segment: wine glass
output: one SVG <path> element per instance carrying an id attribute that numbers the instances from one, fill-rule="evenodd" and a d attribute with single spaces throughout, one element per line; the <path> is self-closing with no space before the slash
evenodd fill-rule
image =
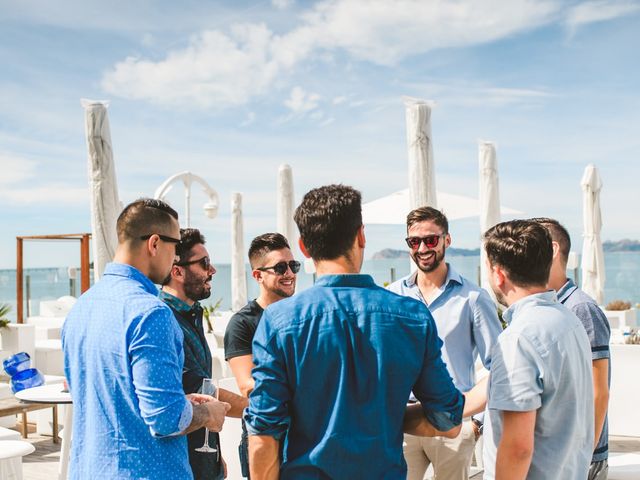
<path id="1" fill-rule="evenodd" d="M 217 380 L 206 378 L 203 381 L 200 393 L 218 398 L 218 389 Z M 195 451 L 206 453 L 217 453 L 218 449 L 209 446 L 209 430 L 207 427 L 205 430 L 205 438 L 203 446 L 195 449 Z"/>

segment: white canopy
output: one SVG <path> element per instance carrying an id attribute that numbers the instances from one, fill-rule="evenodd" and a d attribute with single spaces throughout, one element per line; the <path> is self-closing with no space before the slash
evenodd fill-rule
<path id="1" fill-rule="evenodd" d="M 423 206 L 437 207 L 437 196 L 435 184 L 435 173 L 431 132 L 431 109 L 429 104 L 423 100 L 408 97 L 404 97 L 406 116 L 408 154 L 409 193 L 411 209 Z"/>
<path id="2" fill-rule="evenodd" d="M 602 222 L 599 197 L 602 184 L 597 168 L 593 165 L 588 165 L 585 169 L 581 182 L 583 193 L 583 220 L 584 226 L 582 256 L 582 290 L 593 298 L 599 303 L 603 303 L 605 279 L 604 256 L 600 234 L 602 226 Z"/>
<path id="3" fill-rule="evenodd" d="M 277 195 L 277 231 L 286 237 L 290 245 L 293 252 L 297 252 L 297 229 L 293 218 L 295 205 L 292 170 L 290 166 L 286 164 L 282 164 L 279 168 L 278 174 Z"/>
<path id="4" fill-rule="evenodd" d="M 88 150 L 88 163 L 89 181 L 91 196 L 92 242 L 94 274 L 95 281 L 99 280 L 106 264 L 113 259 L 117 246 L 116 221 L 123 207 L 119 200 L 107 108 L 108 102 L 82 99 L 81 103 L 85 110 L 85 132 Z"/>
<path id="5" fill-rule="evenodd" d="M 231 309 L 236 312 L 246 305 L 247 301 L 247 285 L 245 267 L 245 255 L 243 235 L 242 194 L 238 192 L 233 192 L 231 198 L 231 243 L 232 247 L 231 256 L 231 290 L 232 302 Z"/>
<path id="6" fill-rule="evenodd" d="M 481 141 L 479 145 L 479 193 L 480 215 L 480 232 L 482 234 L 495 225 L 500 222 L 499 180 L 495 147 L 492 142 Z M 493 293 L 488 280 L 488 274 L 485 261 L 486 255 L 484 248 L 481 248 L 481 258 L 480 262 L 481 272 L 481 286 L 487 290 L 493 297 Z"/>
<path id="7" fill-rule="evenodd" d="M 409 189 L 404 189 L 378 199 L 365 203 L 362 208 L 363 214 L 363 223 L 368 224 L 405 224 L 407 214 L 411 211 L 409 197 Z M 439 202 L 439 209 L 443 211 L 449 221 L 457 220 L 467 218 L 476 217 L 480 215 L 480 204 L 478 200 L 474 198 L 460 195 L 445 193 L 438 190 L 437 195 Z M 519 211 L 504 206 L 500 208 L 501 214 L 512 215 L 518 215 L 523 213 Z"/>

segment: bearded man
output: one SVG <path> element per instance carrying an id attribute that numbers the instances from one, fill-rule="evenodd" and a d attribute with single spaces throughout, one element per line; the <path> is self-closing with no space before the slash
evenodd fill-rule
<path id="1" fill-rule="evenodd" d="M 205 245 L 205 239 L 198 229 L 189 228 L 180 230 L 181 238 L 176 250 L 179 260 L 173 264 L 170 275 L 165 279 L 160 297 L 171 309 L 184 335 L 184 349 L 185 357 L 182 378 L 184 393 L 198 392 L 205 378 L 212 378 L 212 360 L 211 353 L 204 334 L 203 323 L 203 309 L 198 301 L 211 297 L 211 279 L 216 272 Z M 205 428 L 189 433 L 188 438 L 189 463 L 195 480 L 218 480 L 226 477 L 226 465 L 220 454 L 219 435 L 212 433 L 208 436 L 208 445 L 218 451 L 214 453 L 197 451 L 205 443 Z M 229 403 L 232 407 L 226 415 L 239 418 L 247 404 L 247 399 L 223 389 L 219 389 L 217 395 L 219 399 Z"/>
<path id="2" fill-rule="evenodd" d="M 491 360 L 490 351 L 502 330 L 495 306 L 488 293 L 456 272 L 451 265 L 445 262 L 446 250 L 451 244 L 447 218 L 442 212 L 431 207 L 420 207 L 410 212 L 407 217 L 407 235 L 406 242 L 410 249 L 410 255 L 417 267 L 416 271 L 390 285 L 389 290 L 418 300 L 424 303 L 434 317 L 439 337 L 443 340 L 442 355 L 455 386 L 462 392 L 468 392 L 475 384 L 474 365 L 479 354 L 484 367 L 490 370 Z M 404 453 L 408 468 L 407 480 L 422 480 L 428 465 L 433 464 L 436 478 L 446 480 L 468 480 L 470 459 L 477 440 L 482 430 L 482 417 L 464 420 L 461 432 L 456 438 L 424 437 L 405 434 Z"/>

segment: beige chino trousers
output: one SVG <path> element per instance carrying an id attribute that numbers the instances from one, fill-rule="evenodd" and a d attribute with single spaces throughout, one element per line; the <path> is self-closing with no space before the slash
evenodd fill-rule
<path id="1" fill-rule="evenodd" d="M 407 474 L 407 480 L 423 480 L 427 468 L 432 464 L 435 473 L 434 480 L 468 480 L 470 463 L 476 442 L 473 427 L 470 420 L 464 420 L 460 434 L 455 438 L 451 439 L 443 437 L 422 437 L 404 434 L 403 450 L 408 469 Z"/>

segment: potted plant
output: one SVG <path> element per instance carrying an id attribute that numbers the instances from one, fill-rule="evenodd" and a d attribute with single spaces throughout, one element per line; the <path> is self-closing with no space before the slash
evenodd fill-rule
<path id="1" fill-rule="evenodd" d="M 211 316 L 217 316 L 217 310 L 219 309 L 222 302 L 222 297 L 213 305 L 205 305 L 201 308 L 203 308 L 203 317 L 207 325 L 207 333 L 213 333 L 213 327 L 211 321 Z"/>
<path id="2" fill-rule="evenodd" d="M 9 325 L 10 321 L 7 316 L 11 308 L 10 305 L 5 303 L 6 304 L 0 304 L 0 351 L 2 348 L 2 329 L 6 328 Z"/>
<path id="3" fill-rule="evenodd" d="M 618 328 L 623 329 L 626 327 L 636 327 L 636 310 L 632 308 L 630 302 L 619 300 L 615 300 L 606 305 L 604 312 L 608 319 L 612 328 Z"/>

